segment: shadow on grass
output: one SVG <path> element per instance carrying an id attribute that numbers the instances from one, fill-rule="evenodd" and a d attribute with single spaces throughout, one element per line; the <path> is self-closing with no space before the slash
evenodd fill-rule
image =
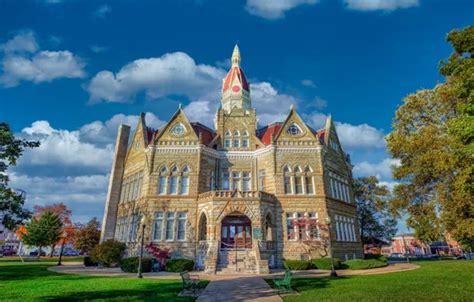
<path id="1" fill-rule="evenodd" d="M 181 297 L 177 296 L 181 288 L 180 283 L 175 284 L 157 284 L 155 285 L 149 284 L 138 287 L 140 288 L 117 290 L 97 290 L 69 292 L 52 296 L 45 296 L 41 297 L 42 301 L 58 302 L 67 301 L 80 301 L 101 300 L 124 301 L 160 301 L 181 302 L 194 301 L 196 298 L 188 297 Z"/>

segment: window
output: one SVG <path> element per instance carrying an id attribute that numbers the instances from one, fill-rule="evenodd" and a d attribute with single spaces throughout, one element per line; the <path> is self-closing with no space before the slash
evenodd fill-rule
<path id="1" fill-rule="evenodd" d="M 356 221 L 352 218 L 346 217 L 347 216 L 336 215 L 336 240 L 339 241 L 346 241 L 355 242 L 357 241 L 355 233 L 355 226 L 354 221 Z"/>
<path id="2" fill-rule="evenodd" d="M 303 194 L 303 179 L 301 175 L 301 168 L 298 166 L 296 166 L 294 170 L 296 174 L 294 178 L 295 183 L 294 188 L 295 186 L 295 193 L 298 194 Z"/>
<path id="3" fill-rule="evenodd" d="M 232 172 L 232 190 L 240 190 L 240 172 Z"/>
<path id="4" fill-rule="evenodd" d="M 249 147 L 249 134 L 247 130 L 245 130 L 243 134 L 242 147 L 246 148 Z"/>
<path id="5" fill-rule="evenodd" d="M 184 125 L 180 123 L 176 123 L 171 129 L 171 134 L 178 137 L 184 135 L 186 133 L 186 129 Z"/>
<path id="6" fill-rule="evenodd" d="M 258 174 L 259 184 L 259 190 L 261 191 L 265 191 L 265 170 L 259 170 Z"/>
<path id="7" fill-rule="evenodd" d="M 307 176 L 305 178 L 305 182 L 306 188 L 305 186 L 306 194 L 314 194 L 313 179 L 313 177 Z"/>
<path id="8" fill-rule="evenodd" d="M 181 181 L 181 189 L 180 194 L 188 194 L 189 188 L 189 177 L 187 176 L 182 176 Z"/>
<path id="9" fill-rule="evenodd" d="M 287 233 L 287 239 L 290 240 L 296 240 L 295 235 L 295 226 L 293 222 L 294 220 L 294 214 L 296 213 L 287 213 L 286 215 Z"/>
<path id="10" fill-rule="evenodd" d="M 169 212 L 168 211 L 166 218 L 166 234 L 165 239 L 168 240 L 173 240 L 174 238 L 174 225 L 175 213 Z"/>
<path id="11" fill-rule="evenodd" d="M 283 169 L 284 175 L 284 188 L 285 194 L 291 194 L 292 192 L 291 181 L 291 177 L 289 174 L 291 171 L 289 167 L 287 166 L 286 165 Z"/>
<path id="12" fill-rule="evenodd" d="M 251 182 L 250 184 L 251 178 L 251 174 L 248 172 L 243 172 L 243 186 L 242 190 L 245 191 L 251 191 Z"/>
<path id="13" fill-rule="evenodd" d="M 230 148 L 231 146 L 231 134 L 229 130 L 228 129 L 225 133 L 225 137 L 224 146 L 226 148 Z"/>
<path id="14" fill-rule="evenodd" d="M 222 171 L 221 180 L 221 189 L 224 190 L 228 190 L 230 189 L 229 184 L 229 174 L 228 170 L 224 170 Z"/>
<path id="15" fill-rule="evenodd" d="M 166 194 L 167 178 L 166 176 L 160 176 L 159 179 L 159 194 Z"/>
<path id="16" fill-rule="evenodd" d="M 209 186 L 209 190 L 211 190 L 211 191 L 215 189 L 215 175 L 214 171 L 211 171 L 210 174 Z"/>
<path id="17" fill-rule="evenodd" d="M 178 219 L 177 234 L 177 240 L 185 240 L 186 234 L 186 226 L 187 214 L 185 213 L 179 213 Z"/>
<path id="18" fill-rule="evenodd" d="M 240 140 L 236 138 L 234 138 L 233 141 L 233 147 L 234 147 L 238 148 L 240 145 Z"/>
<path id="19" fill-rule="evenodd" d="M 155 216 L 153 228 L 153 240 L 160 241 L 158 240 L 162 240 L 162 234 L 163 216 L 163 212 L 159 212 L 155 214 Z"/>
<path id="20" fill-rule="evenodd" d="M 240 135 L 239 131 L 237 130 L 235 130 L 233 134 L 234 137 L 239 137 Z"/>
<path id="21" fill-rule="evenodd" d="M 130 218 L 129 239 L 128 237 L 128 241 L 131 242 L 135 242 L 137 238 L 138 229 L 139 225 L 139 215 L 137 214 L 133 214 Z"/>
<path id="22" fill-rule="evenodd" d="M 170 179 L 170 194 L 176 194 L 177 192 L 178 181 L 178 177 L 176 176 L 171 176 Z"/>
<path id="23" fill-rule="evenodd" d="M 301 133 L 302 133 L 301 129 L 297 124 L 293 123 L 289 125 L 287 129 L 287 133 L 291 135 L 297 135 Z"/>

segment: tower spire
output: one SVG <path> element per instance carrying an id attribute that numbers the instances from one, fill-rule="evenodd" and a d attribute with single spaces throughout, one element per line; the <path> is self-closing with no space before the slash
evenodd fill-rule
<path id="1" fill-rule="evenodd" d="M 234 67 L 235 66 L 240 67 L 241 58 L 240 53 L 240 51 L 238 45 L 236 44 L 234 48 L 231 60 L 232 62 L 232 67 Z"/>

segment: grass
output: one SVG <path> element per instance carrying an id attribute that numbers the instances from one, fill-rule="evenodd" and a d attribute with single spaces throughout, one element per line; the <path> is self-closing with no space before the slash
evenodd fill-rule
<path id="1" fill-rule="evenodd" d="M 121 277 L 99 277 L 61 274 L 48 271 L 47 267 L 55 264 L 44 261 L 23 263 L 9 259 L 0 259 L 0 301 L 19 301 L 23 302 L 30 301 L 120 301 L 194 301 L 194 298 L 177 296 L 181 288 L 181 280 L 162 280 L 146 278 L 142 279 Z"/>
<path id="2" fill-rule="evenodd" d="M 288 295 L 283 297 L 284 302 L 323 301 L 474 301 L 474 261 L 466 260 L 458 261 L 437 261 L 415 262 L 422 267 L 418 269 L 409 271 L 377 275 L 356 276 L 332 278 L 308 278 L 294 279 L 292 286 L 300 295 Z M 267 280 L 268 284 L 273 285 L 271 280 Z"/>

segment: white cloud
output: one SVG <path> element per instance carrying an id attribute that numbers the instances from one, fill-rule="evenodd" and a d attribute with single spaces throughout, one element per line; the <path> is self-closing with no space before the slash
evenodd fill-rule
<path id="1" fill-rule="evenodd" d="M 264 125 L 278 121 L 283 121 L 288 115 L 291 105 L 296 106 L 299 101 L 294 96 L 279 93 L 269 82 L 258 82 L 260 83 L 250 84 L 252 104 L 256 108 L 260 125 Z"/>
<path id="2" fill-rule="evenodd" d="M 378 10 L 387 11 L 392 11 L 398 9 L 404 8 L 415 7 L 419 5 L 419 0 L 346 0 L 344 1 L 348 9 L 367 11 L 374 11 Z"/>
<path id="3" fill-rule="evenodd" d="M 158 98 L 170 95 L 184 95 L 191 99 L 196 99 L 206 94 L 210 91 L 215 91 L 217 96 L 219 86 L 225 74 L 225 70 L 208 65 L 198 64 L 188 55 L 182 52 L 176 52 L 174 53 L 169 53 L 157 58 L 138 59 L 122 67 L 119 72 L 114 73 L 105 70 L 98 73 L 92 79 L 86 86 L 86 90 L 90 93 L 90 102 L 98 102 L 102 101 L 111 102 L 132 102 L 135 94 L 145 91 L 147 98 Z"/>
<path id="4" fill-rule="evenodd" d="M 109 14 L 111 11 L 111 7 L 109 5 L 105 4 L 97 8 L 93 13 L 94 16 L 98 18 L 105 18 L 107 14 Z"/>
<path id="5" fill-rule="evenodd" d="M 24 52 L 33 53 L 37 51 L 39 47 L 36 40 L 34 32 L 30 31 L 26 31 L 18 34 L 14 37 L 3 44 L 0 44 L 0 50 L 2 50 L 6 53 Z"/>
<path id="6" fill-rule="evenodd" d="M 301 84 L 308 87 L 317 88 L 317 86 L 312 80 L 308 79 L 305 79 L 301 81 Z"/>
<path id="7" fill-rule="evenodd" d="M 101 53 L 107 51 L 108 48 L 106 47 L 96 45 L 92 45 L 89 47 L 92 52 L 97 53 Z"/>
<path id="8" fill-rule="evenodd" d="M 315 4 L 320 0 L 247 0 L 245 8 L 250 14 L 254 15 L 268 19 L 277 19 L 285 17 L 285 12 L 294 8 L 298 6 L 305 5 L 311 5 Z"/>
<path id="9" fill-rule="evenodd" d="M 86 76 L 84 69 L 85 63 L 78 57 L 68 50 L 58 51 L 47 51 L 49 50 L 40 51 L 33 32 L 25 32 L 16 36 L 1 46 L 4 55 L 0 63 L 2 71 L 0 75 L 0 83 L 7 87 L 17 86 L 22 81 L 30 81 L 35 83 L 48 82 L 61 78 L 82 78 Z"/>
<path id="10" fill-rule="evenodd" d="M 355 164 L 353 171 L 356 176 L 376 176 L 380 180 L 392 180 L 391 166 L 397 166 L 400 164 L 399 160 L 387 158 L 377 163 L 371 163 L 367 161 L 363 161 Z M 386 182 L 387 186 L 390 183 Z"/>
<path id="11" fill-rule="evenodd" d="M 328 102 L 324 99 L 318 96 L 316 96 L 311 103 L 311 106 L 313 106 L 318 110 L 326 108 L 328 104 Z"/>
<path id="12" fill-rule="evenodd" d="M 381 148 L 385 147 L 385 144 L 383 131 L 375 128 L 366 124 L 354 125 L 349 124 L 345 123 L 337 122 L 335 124 L 337 130 L 338 136 L 343 146 L 347 148 Z"/>
<path id="13" fill-rule="evenodd" d="M 302 116 L 306 123 L 315 129 L 319 129 L 324 127 L 326 123 L 327 117 L 328 116 L 324 114 L 316 111 L 309 114 L 303 114 Z"/>

